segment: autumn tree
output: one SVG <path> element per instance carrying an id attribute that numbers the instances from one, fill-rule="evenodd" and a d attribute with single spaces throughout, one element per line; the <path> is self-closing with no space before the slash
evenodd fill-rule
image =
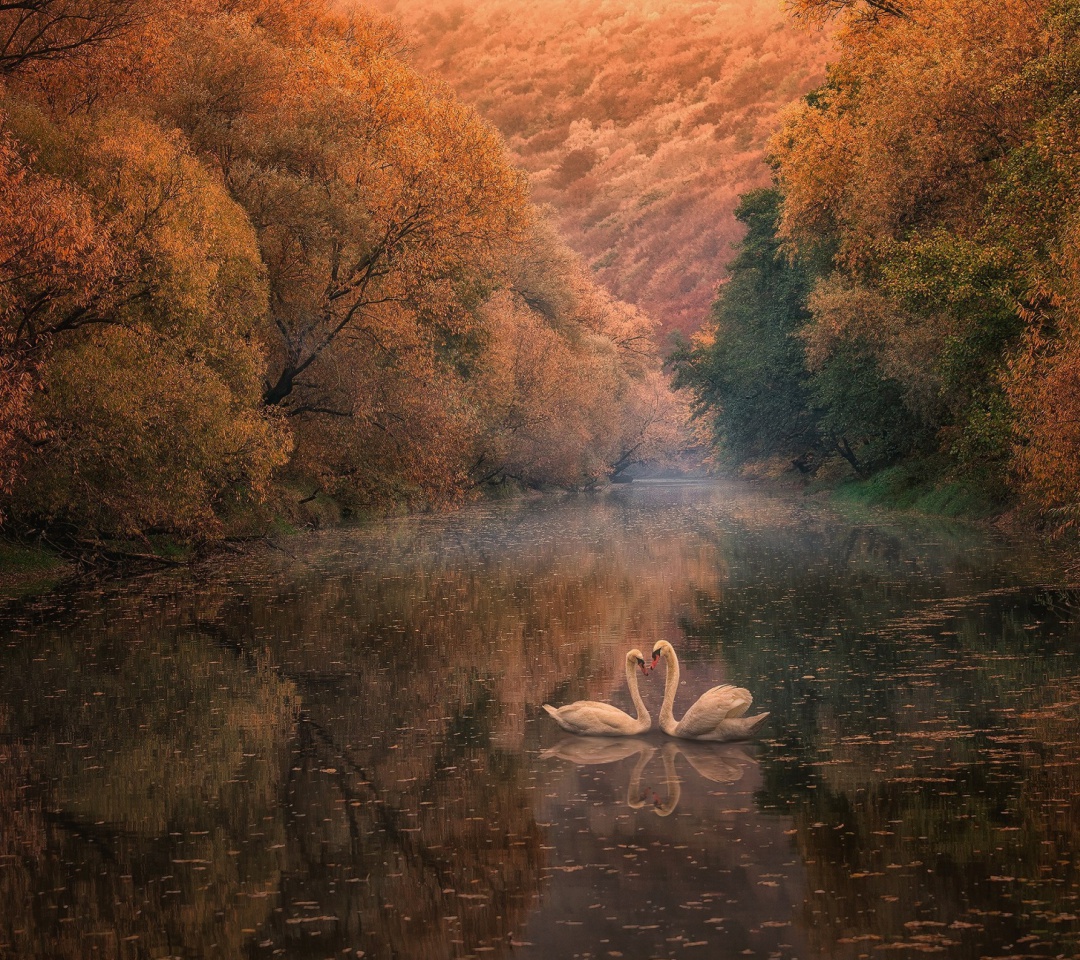
<path id="1" fill-rule="evenodd" d="M 25 194 L 46 199 L 26 211 L 22 251 L 5 319 L 7 362 L 28 358 L 42 386 L 29 411 L 41 433 L 10 504 L 20 521 L 85 534 L 134 535 L 158 528 L 204 533 L 213 531 L 222 497 L 243 488 L 255 494 L 264 489 L 288 442 L 283 432 L 259 410 L 258 378 L 264 358 L 254 332 L 266 297 L 254 236 L 242 212 L 184 149 L 150 124 L 116 114 L 91 123 L 72 121 L 59 126 L 25 104 L 20 117 L 8 119 L 36 160 L 20 171 Z"/>
<path id="2" fill-rule="evenodd" d="M 1024 490 L 1033 448 L 1048 450 L 1039 417 L 1054 421 L 1047 392 L 1029 388 L 1042 362 L 1068 354 L 1068 303 L 1060 250 L 1070 227 L 1065 211 L 1077 185 L 1071 145 L 1076 131 L 1074 67 L 1068 38 L 1075 35 L 1073 3 L 1013 1 L 989 6 L 961 0 L 910 0 L 897 10 L 867 16 L 868 4 L 796 3 L 806 13 L 840 13 L 839 56 L 824 85 L 795 109 L 771 145 L 784 198 L 780 232 L 790 252 L 825 251 L 833 261 L 807 301 L 813 317 L 803 336 L 813 362 L 825 364 L 840 354 L 873 366 L 899 387 L 895 399 L 930 426 L 957 469 L 998 486 L 1013 466 Z M 1067 384 L 1051 376 L 1067 406 Z"/>
<path id="3" fill-rule="evenodd" d="M 1048 5 L 1046 47 L 1014 82 L 1015 92 L 1030 103 L 1036 115 L 1021 145 L 1005 161 L 991 197 L 989 224 L 999 243 L 1014 251 L 1013 261 L 1021 279 L 1018 315 L 1025 325 L 1021 345 L 1014 351 L 1002 380 L 1016 425 L 1011 439 L 1016 481 L 1023 494 L 1042 509 L 1055 528 L 1075 528 L 1080 517 L 1080 437 L 1077 431 L 1080 397 L 1077 380 L 1080 358 L 1080 223 L 1075 202 L 1080 190 L 1080 2 L 1065 0 Z"/>
<path id="4" fill-rule="evenodd" d="M 240 6 L 233 16 L 196 18 L 176 37 L 162 82 L 161 110 L 218 169 L 255 226 L 269 281 L 268 367 L 262 401 L 285 412 L 298 436 L 298 448 L 311 478 L 335 475 L 334 490 L 343 495 L 342 478 L 353 477 L 355 498 L 370 505 L 408 487 L 411 500 L 455 492 L 459 471 L 435 451 L 446 444 L 456 449 L 453 404 L 444 396 L 419 402 L 440 380 L 449 385 L 467 366 L 476 308 L 501 275 L 529 216 L 522 181 L 506 162 L 498 139 L 474 114 L 402 63 L 384 23 L 358 13 L 342 20 L 322 13 L 318 31 L 265 30 L 253 11 Z M 412 483 L 386 484 L 385 477 L 395 469 Z M 433 426 L 438 420 L 448 423 L 444 442 Z"/>
<path id="5" fill-rule="evenodd" d="M 41 387 L 40 370 L 50 332 L 55 327 L 72 324 L 88 304 L 113 261 L 109 240 L 95 223 L 86 197 L 62 180 L 35 172 L 22 156 L 9 134 L 0 139 L 0 221 L 5 225 L 0 234 L 0 408 L 0 494 L 9 494 L 34 443 L 42 440 L 31 409 L 34 392 Z"/>
<path id="6" fill-rule="evenodd" d="M 788 0 L 787 5 L 795 16 L 813 20 L 829 20 L 845 14 L 853 20 L 873 20 L 880 16 L 903 18 L 909 17 L 907 4 L 897 3 L 892 0 Z"/>
<path id="7" fill-rule="evenodd" d="M 34 61 L 55 61 L 68 58 L 82 49 L 115 40 L 136 23 L 139 17 L 138 0 L 5 0 L 0 6 L 0 75 L 9 74 Z"/>
<path id="8" fill-rule="evenodd" d="M 477 485 L 514 481 L 526 485 L 591 486 L 641 463 L 661 464 L 672 459 L 688 443 L 686 406 L 661 371 L 654 338 L 655 324 L 636 309 L 611 297 L 597 285 L 576 257 L 543 219 L 535 225 L 506 289 L 489 298 L 484 305 L 483 361 L 469 386 L 478 426 L 469 473 Z"/>
<path id="9" fill-rule="evenodd" d="M 697 0 L 666 0 L 661 9 L 649 0 L 548 0 L 542 5 L 523 5 L 515 0 L 481 0 L 449 7 L 440 0 L 377 0 L 377 4 L 400 19 L 416 65 L 442 77 L 502 133 L 514 160 L 529 174 L 534 198 L 552 206 L 559 229 L 608 291 L 658 320 L 661 340 L 672 330 L 688 336 L 704 317 L 742 227 L 731 215 L 740 194 L 769 182 L 769 171 L 762 161 L 765 143 L 787 103 L 819 83 L 831 45 L 828 31 L 787 26 L 781 6 L 773 0 L 706 5 Z"/>
<path id="10" fill-rule="evenodd" d="M 0 149 L 0 206 L 10 226 L 0 238 L 0 281 L 10 295 L 0 308 L 4 384 L 0 399 L 0 491 L 15 525 L 79 537 L 144 537 L 156 531 L 207 537 L 261 501 L 302 503 L 327 493 L 349 510 L 446 503 L 474 488 L 489 464 L 533 484 L 587 485 L 677 442 L 679 407 L 659 370 L 649 319 L 601 291 L 576 257 L 543 252 L 523 176 L 509 164 L 500 137 L 470 109 L 401 60 L 402 44 L 388 22 L 368 13 L 336 11 L 319 0 L 186 1 L 166 12 L 155 0 L 132 0 L 127 17 L 67 48 L 27 55 L 0 92 L 6 117 Z M 511 428 L 520 411 L 527 411 L 528 430 Z"/>

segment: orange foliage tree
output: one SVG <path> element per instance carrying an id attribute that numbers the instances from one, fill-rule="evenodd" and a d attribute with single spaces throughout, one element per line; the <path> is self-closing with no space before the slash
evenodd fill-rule
<path id="1" fill-rule="evenodd" d="M 488 300 L 483 310 L 487 321 L 485 363 L 472 382 L 472 398 L 480 420 L 470 471 L 476 483 L 514 479 L 527 484 L 555 483 L 567 486 L 589 486 L 640 463 L 665 464 L 675 461 L 679 452 L 690 444 L 686 403 L 671 387 L 658 362 L 654 322 L 636 309 L 613 298 L 597 286 L 580 261 L 544 222 L 539 222 L 507 289 Z"/>
<path id="2" fill-rule="evenodd" d="M 255 492 L 267 485 L 272 468 L 280 464 L 287 440 L 259 408 L 258 379 L 264 356 L 253 332 L 266 296 L 254 236 L 242 212 L 179 145 L 150 124 L 115 114 L 93 123 L 58 126 L 26 106 L 16 125 L 24 143 L 35 142 L 41 184 L 53 184 L 61 173 L 67 181 L 63 195 L 78 215 L 74 236 L 50 235 L 66 252 L 55 256 L 46 246 L 41 254 L 47 264 L 31 289 L 24 286 L 20 307 L 10 326 L 17 339 L 9 357 L 34 356 L 43 389 L 32 411 L 46 431 L 13 498 L 13 511 L 48 524 L 118 535 L 134 535 L 157 527 L 201 533 L 213 528 L 217 499 L 236 482 Z M 33 213 L 35 228 L 40 229 L 40 212 Z"/>
<path id="3" fill-rule="evenodd" d="M 35 172 L 20 154 L 9 135 L 0 139 L 0 221 L 5 225 L 0 234 L 0 421 L 0 493 L 9 493 L 33 444 L 40 439 L 30 407 L 35 389 L 40 386 L 40 365 L 50 332 L 58 326 L 73 326 L 86 309 L 104 275 L 111 268 L 112 254 L 108 239 L 95 223 L 86 198 L 62 180 Z"/>
<path id="4" fill-rule="evenodd" d="M 171 45 L 162 78 L 161 108 L 165 117 L 185 131 L 201 154 L 218 164 L 225 182 L 254 223 L 269 282 L 267 337 L 270 361 L 262 401 L 286 413 L 296 433 L 299 471 L 325 490 L 369 506 L 387 500 L 420 502 L 452 496 L 461 488 L 461 468 L 447 458 L 459 445 L 463 417 L 452 383 L 468 363 L 477 303 L 498 281 L 529 216 L 522 179 L 506 164 L 497 137 L 469 110 L 425 82 L 396 57 L 392 37 L 380 22 L 362 16 L 320 19 L 321 33 L 261 30 L 258 7 L 240 7 L 229 17 L 193 18 Z"/>
<path id="5" fill-rule="evenodd" d="M 35 61 L 62 60 L 85 48 L 99 45 L 118 39 L 134 25 L 138 18 L 137 0 L 8 0 L 0 5 L 0 74 L 9 74 Z"/>
<path id="6" fill-rule="evenodd" d="M 406 66 L 389 22 L 368 14 L 333 12 L 318 0 L 304 2 L 188 0 L 179 11 L 152 0 L 133 0 L 120 18 L 66 50 L 42 48 L 14 67 L 0 95 L 6 115 L 0 160 L 0 204 L 9 225 L 0 240 L 0 282 L 12 293 L 3 309 L 0 493 L 21 525 L 131 537 L 158 530 L 204 536 L 266 497 L 311 500 L 313 487 L 357 508 L 447 502 L 482 481 L 478 450 L 493 451 L 523 483 L 591 483 L 658 445 L 662 407 L 672 428 L 678 405 L 662 388 L 657 359 L 637 355 L 648 341 L 644 318 L 602 293 L 568 252 L 545 261 L 523 175 L 511 168 L 498 135 L 445 89 Z M 545 390 L 519 392 L 536 411 L 545 404 L 543 432 L 484 446 L 505 420 L 504 410 L 482 387 L 498 388 L 515 337 L 523 350 L 547 346 L 528 360 Z M 527 261 L 537 287 L 562 288 L 566 309 L 536 311 L 514 288 Z M 637 394 L 653 393 L 651 417 Z"/>

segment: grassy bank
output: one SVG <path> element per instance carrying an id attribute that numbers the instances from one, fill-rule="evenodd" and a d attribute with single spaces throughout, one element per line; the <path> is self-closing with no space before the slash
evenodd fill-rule
<path id="1" fill-rule="evenodd" d="M 916 461 L 892 466 L 865 478 L 849 476 L 839 480 L 823 482 L 821 486 L 835 499 L 844 502 L 967 520 L 989 520 L 1005 514 L 1012 505 L 1003 486 L 957 478 L 933 462 Z"/>
<path id="2" fill-rule="evenodd" d="M 44 547 L 30 547 L 0 542 L 0 599 L 13 598 L 50 590 L 60 581 L 74 573 L 75 566 Z"/>

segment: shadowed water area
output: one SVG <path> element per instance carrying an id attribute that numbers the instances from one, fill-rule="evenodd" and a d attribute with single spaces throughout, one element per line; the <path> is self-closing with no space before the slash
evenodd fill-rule
<path id="1" fill-rule="evenodd" d="M 94 590 L 74 590 L 0 607 L 0 957 L 36 957 L 534 957 L 1080 957 L 1080 596 L 1041 549 L 967 527 L 884 515 L 840 513 L 808 500 L 764 496 L 734 485 L 634 485 L 595 495 L 502 504 L 291 539 L 281 548 Z M 658 731 L 624 740 L 569 737 L 539 707 L 589 697 L 630 709 L 622 658 L 632 645 L 649 654 L 657 638 L 671 641 L 683 664 L 676 716 L 713 683 L 739 682 L 771 716 L 751 743 L 715 744 L 670 740 Z M 662 669 L 640 682 L 655 721 L 663 692 Z"/>

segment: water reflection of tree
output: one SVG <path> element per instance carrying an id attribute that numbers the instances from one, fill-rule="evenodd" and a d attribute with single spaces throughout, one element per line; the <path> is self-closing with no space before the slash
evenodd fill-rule
<path id="1" fill-rule="evenodd" d="M 491 526 L 435 518 L 325 537 L 234 566 L 223 562 L 200 579 L 160 578 L 111 596 L 25 609 L 0 668 L 0 916 L 0 955 L 84 956 L 92 943 L 107 944 L 114 954 L 311 955 L 362 949 L 370 956 L 451 957 L 485 946 L 503 953 L 536 898 L 546 869 L 532 783 L 520 757 L 529 719 L 542 699 L 624 698 L 620 655 L 629 640 L 686 631 L 679 654 L 722 661 L 771 709 L 759 804 L 791 811 L 814 889 L 831 891 L 835 908 L 812 896 L 804 920 L 824 953 L 865 952 L 868 941 L 835 945 L 886 928 L 895 943 L 939 930 L 904 926 L 971 907 L 1014 915 L 976 921 L 1007 936 L 1036 898 L 1059 947 L 1068 953 L 1068 921 L 1057 919 L 1075 894 L 1077 758 L 1071 746 L 1038 747 L 1068 739 L 1058 724 L 1076 664 L 1041 662 L 1050 628 L 1025 629 L 1040 620 L 1067 634 L 1070 614 L 1029 594 L 999 597 L 991 583 L 1017 572 L 1008 552 L 975 558 L 960 536 L 936 559 L 905 534 L 861 529 L 840 541 L 803 508 L 731 510 L 724 519 L 674 503 L 677 522 L 610 497 L 587 511 L 496 509 Z M 991 935 L 953 930 L 963 946 Z M 867 685 L 868 672 L 893 682 Z"/>
<path id="2" fill-rule="evenodd" d="M 1070 714 L 1030 726 L 1002 727 L 981 743 L 975 734 L 957 741 L 941 730 L 930 741 L 920 736 L 914 751 L 902 730 L 892 745 L 853 745 L 834 753 L 835 768 L 819 768 L 815 791 L 792 800 L 798 847 L 808 866 L 810 894 L 802 916 L 812 941 L 823 953 L 855 957 L 872 940 L 919 949 L 944 948 L 950 956 L 984 956 L 991 946 L 1021 944 L 1025 956 L 1072 956 L 1080 946 L 1080 883 L 1075 856 L 1080 840 L 1077 792 L 1080 754 L 1073 736 L 1080 713 L 1074 700 Z"/>
<path id="3" fill-rule="evenodd" d="M 622 678 L 611 644 L 660 597 L 671 597 L 668 578 L 643 586 L 641 571 L 676 546 L 659 546 L 642 556 L 627 543 L 612 551 L 594 536 L 585 537 L 572 577 L 558 569 L 565 557 L 547 547 L 496 551 L 476 566 L 433 555 L 432 541 L 413 532 L 392 543 L 398 560 L 385 564 L 386 539 L 334 540 L 355 557 L 317 551 L 294 560 L 273 554 L 243 567 L 243 578 L 231 583 L 224 566 L 199 583 L 172 577 L 27 615 L 21 629 L 34 638 L 5 659 L 0 701 L 11 706 L 2 813 L 7 844 L 33 853 L 3 866 L 3 929 L 13 956 L 73 955 L 96 938 L 132 951 L 263 955 L 283 948 L 291 955 L 363 948 L 369 956 L 454 956 L 481 946 L 504 949 L 537 895 L 542 856 L 530 789 L 519 759 L 527 711 L 566 683 L 566 692 L 606 695 Z M 677 559 L 669 576 L 686 571 Z"/>
<path id="4" fill-rule="evenodd" d="M 822 955 L 856 957 L 880 948 L 976 957 L 1004 944 L 1032 956 L 1075 955 L 1080 946 L 1078 775 L 1080 756 L 1074 733 L 1080 714 L 1077 644 L 1080 634 L 1076 604 L 1063 595 L 999 585 L 1023 579 L 1022 560 L 1005 552 L 974 560 L 958 557 L 952 542 L 937 556 L 900 535 L 856 530 L 843 542 L 826 537 L 805 557 L 778 554 L 778 569 L 753 581 L 749 562 L 732 562 L 748 579 L 722 597 L 700 597 L 697 614 L 684 620 L 688 647 L 708 656 L 722 655 L 735 675 L 768 688 L 773 738 L 760 803 L 788 810 L 795 819 L 795 842 L 807 867 L 810 892 L 801 918 L 812 943 Z M 760 573 L 762 550 L 752 548 Z"/>
<path id="5" fill-rule="evenodd" d="M 491 693 L 463 672 L 458 682 L 424 682 L 424 663 L 418 663 L 415 689 L 395 687 L 393 673 L 372 662 L 330 687 L 326 682 L 303 716 L 287 783 L 286 864 L 280 891 L 282 908 L 266 930 L 265 952 L 284 948 L 290 956 L 324 955 L 360 947 L 371 957 L 452 957 L 485 946 L 506 947 L 537 894 L 541 842 L 517 759 L 491 748 Z"/>
<path id="6" fill-rule="evenodd" d="M 261 955 L 281 948 L 296 956 L 345 947 L 365 950 L 368 956 L 453 956 L 485 943 L 505 946 L 535 896 L 540 843 L 528 789 L 512 757 L 491 743 L 497 717 L 494 678 L 420 644 L 401 640 L 334 663 L 332 646 L 252 643 L 251 618 L 231 619 L 251 596 L 206 584 L 193 597 L 181 581 L 176 590 L 158 583 L 148 595 L 113 596 L 62 616 L 6 657 L 0 673 L 0 704 L 7 705 L 0 740 L 0 893 L 0 952 L 5 956 L 84 956 L 89 943 L 108 944 L 115 954 Z"/>
<path id="7" fill-rule="evenodd" d="M 544 699 L 622 696 L 622 657 L 628 634 L 663 618 L 670 625 L 672 606 L 689 602 L 689 585 L 716 581 L 713 550 L 688 557 L 681 538 L 610 537 L 620 522 L 618 504 L 599 509 L 566 511 L 568 522 L 590 521 L 555 544 L 531 511 L 500 510 L 498 522 L 478 536 L 446 519 L 379 527 L 377 536 L 329 535 L 300 559 L 270 555 L 201 619 L 204 632 L 232 651 L 268 648 L 272 660 L 295 683 L 305 707 L 287 789 L 303 816 L 290 821 L 282 903 L 265 940 L 267 950 L 302 951 L 306 942 L 321 950 L 361 943 L 369 956 L 452 956 L 483 946 L 505 948 L 538 895 L 542 855 L 533 797 L 521 755 L 526 719 Z"/>
<path id="8" fill-rule="evenodd" d="M 167 955 L 180 943 L 209 954 L 240 955 L 246 936 L 241 932 L 264 923 L 270 907 L 265 893 L 277 883 L 278 858 L 272 850 L 282 836 L 276 810 L 282 736 L 290 728 L 291 688 L 266 671 L 249 669 L 228 658 L 207 658 L 201 643 L 182 629 L 150 630 L 139 643 L 129 640 L 127 618 L 156 611 L 117 599 L 116 618 L 92 617 L 81 622 L 86 632 L 57 627 L 26 640 L 2 665 L 0 687 L 8 712 L 0 765 L 0 954 L 13 957 L 84 957 L 97 950 L 114 956 Z M 252 821 L 264 825 L 258 840 L 249 836 Z"/>

